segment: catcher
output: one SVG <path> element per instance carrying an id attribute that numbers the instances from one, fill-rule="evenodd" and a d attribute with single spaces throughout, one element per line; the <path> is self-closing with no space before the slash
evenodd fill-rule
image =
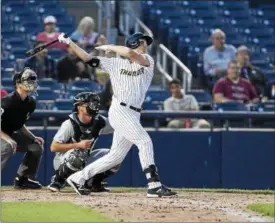
<path id="1" fill-rule="evenodd" d="M 52 178 L 52 183 L 48 185 L 48 189 L 54 192 L 58 192 L 65 184 L 66 179 L 72 174 L 80 170 L 85 167 L 85 165 L 93 162 L 97 159 L 103 156 L 109 152 L 109 149 L 101 149 L 93 150 L 96 141 L 101 134 L 109 134 L 113 133 L 113 130 L 109 124 L 108 119 L 103 116 L 98 114 L 99 111 L 100 99 L 97 94 L 90 92 L 83 92 L 76 95 L 73 101 L 74 109 L 74 113 L 70 114 L 68 119 L 64 121 L 55 136 L 51 145 L 51 151 L 56 153 L 53 164 L 55 170 L 55 174 Z M 88 194 L 91 192 L 105 192 L 109 191 L 103 183 L 104 179 L 118 172 L 119 166 L 98 174 L 91 179 L 80 189 L 83 194 Z"/>
<path id="2" fill-rule="evenodd" d="M 35 72 L 29 68 L 26 67 L 22 72 L 16 74 L 13 78 L 13 83 L 15 87 L 15 91 L 1 99 L 1 172 L 5 165 L 12 155 L 17 152 L 25 152 L 25 155 L 21 164 L 18 169 L 14 184 L 15 189 L 39 189 L 42 187 L 40 183 L 34 180 L 38 169 L 43 150 L 44 140 L 40 137 L 35 136 L 25 125 L 26 122 L 34 111 L 36 107 L 36 101 L 29 95 L 32 93 L 36 94 L 37 86 L 37 76 Z"/>

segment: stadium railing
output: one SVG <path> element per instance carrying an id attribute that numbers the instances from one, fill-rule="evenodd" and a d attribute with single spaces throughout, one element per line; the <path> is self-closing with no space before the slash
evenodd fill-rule
<path id="1" fill-rule="evenodd" d="M 162 74 L 162 83 L 163 87 L 167 87 L 167 81 L 171 81 L 173 77 L 174 78 L 178 78 L 181 79 L 183 86 L 184 91 L 187 92 L 191 90 L 192 76 L 192 74 L 188 67 L 187 67 L 167 48 L 162 44 L 159 44 L 158 48 L 157 49 L 157 59 L 156 64 L 158 69 Z M 169 69 L 170 65 L 172 65 L 172 71 L 170 73 Z M 172 73 L 172 77 L 168 74 Z M 170 60 L 172 61 L 168 61 L 168 57 Z M 179 77 L 181 73 L 182 77 Z"/>
<path id="2" fill-rule="evenodd" d="M 207 111 L 185 112 L 184 111 L 178 112 L 171 112 L 147 110 L 142 112 L 142 118 L 149 118 L 154 120 L 154 126 L 157 130 L 159 127 L 159 119 L 172 118 L 201 118 L 209 120 L 222 120 L 227 121 L 228 124 L 226 126 L 228 129 L 230 120 L 234 119 L 239 119 L 248 120 L 251 124 L 251 120 L 265 120 L 263 119 L 275 121 L 275 116 L 274 112 L 260 112 L 246 111 L 248 112 L 240 111 Z M 48 120 L 50 117 L 61 118 L 66 118 L 71 112 L 71 110 L 54 111 L 50 110 L 36 110 L 32 116 L 34 118 L 39 118 L 43 119 L 43 124 L 45 130 L 48 126 Z M 103 115 L 108 116 L 107 111 L 99 111 Z"/>

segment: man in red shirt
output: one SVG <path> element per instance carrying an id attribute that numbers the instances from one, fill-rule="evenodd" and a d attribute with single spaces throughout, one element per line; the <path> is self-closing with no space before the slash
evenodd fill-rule
<path id="1" fill-rule="evenodd" d="M 218 80 L 215 85 L 213 91 L 214 99 L 216 103 L 221 103 L 231 101 L 237 101 L 243 103 L 255 103 L 259 102 L 259 98 L 258 97 L 255 89 L 249 81 L 245 79 L 240 77 L 240 68 L 236 60 L 233 60 L 229 62 L 227 70 L 227 76 Z"/>

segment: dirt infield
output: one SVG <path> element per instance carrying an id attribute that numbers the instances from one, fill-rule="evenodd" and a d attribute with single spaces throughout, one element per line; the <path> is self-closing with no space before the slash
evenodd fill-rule
<path id="1" fill-rule="evenodd" d="M 174 198 L 167 198 L 149 199 L 145 197 L 145 192 L 126 192 L 116 191 L 108 193 L 93 193 L 89 196 L 79 196 L 71 191 L 66 191 L 59 193 L 53 193 L 46 190 L 38 191 L 17 191 L 10 189 L 2 189 L 1 194 L 1 200 L 5 202 L 12 201 L 69 201 L 79 205 L 91 207 L 109 217 L 115 220 L 119 221 L 142 222 L 140 221 L 150 222 L 154 221 L 167 222 L 171 221 L 176 222 L 192 222 L 199 221 L 216 222 L 221 221 L 256 222 L 273 222 L 272 219 L 265 218 L 247 210 L 246 205 L 259 202 L 264 203 L 274 203 L 274 195 L 239 194 L 229 193 L 192 192 L 179 192 L 178 196 Z"/>

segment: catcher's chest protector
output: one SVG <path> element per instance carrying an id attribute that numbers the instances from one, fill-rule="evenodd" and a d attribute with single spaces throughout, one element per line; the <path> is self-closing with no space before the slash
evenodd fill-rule
<path id="1" fill-rule="evenodd" d="M 92 139 L 94 138 L 93 142 L 95 142 L 99 135 L 100 130 L 105 127 L 106 124 L 104 118 L 100 115 L 98 115 L 94 116 L 90 124 L 83 124 L 79 119 L 76 113 L 74 113 L 72 119 L 70 116 L 70 120 L 73 126 L 74 131 L 74 135 L 73 139 L 77 142 L 81 141 L 82 140 L 87 140 Z"/>

